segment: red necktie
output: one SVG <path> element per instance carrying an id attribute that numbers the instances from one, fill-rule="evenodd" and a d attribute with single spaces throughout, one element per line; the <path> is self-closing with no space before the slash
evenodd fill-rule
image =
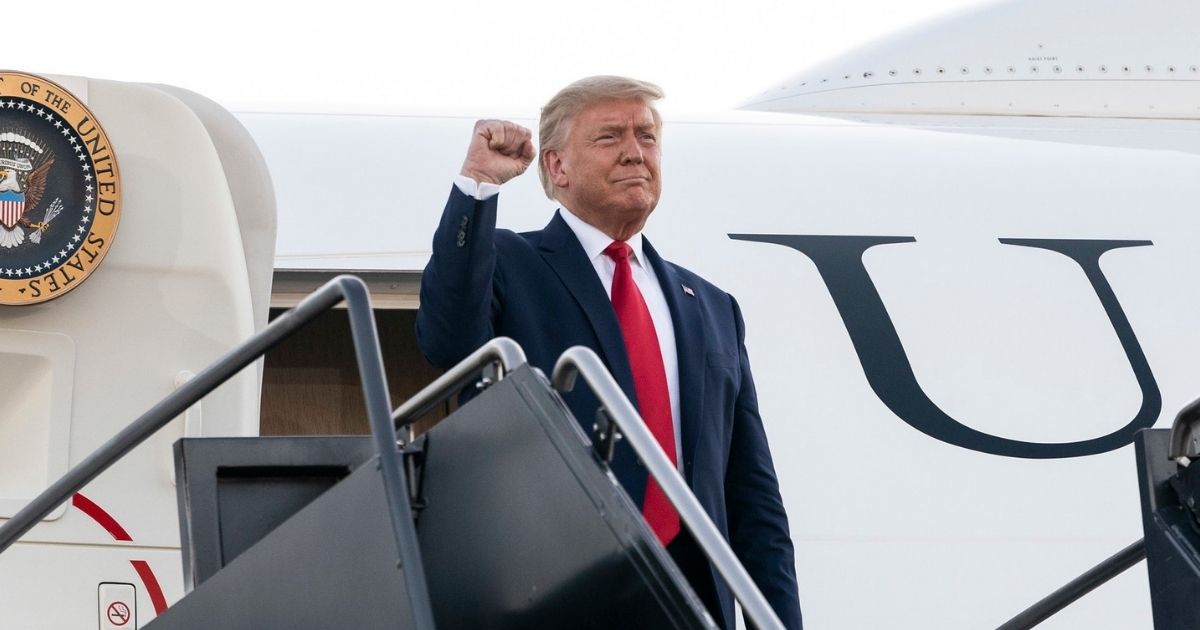
<path id="1" fill-rule="evenodd" d="M 615 241 L 603 251 L 617 263 L 612 284 L 611 300 L 621 329 L 631 368 L 640 412 L 646 424 L 672 463 L 676 465 L 676 450 L 668 385 L 658 339 L 650 313 L 641 293 L 633 279 L 629 259 L 631 248 L 626 242 Z M 652 479 L 648 479 L 643 506 L 643 516 L 664 547 L 681 531 L 679 517 L 658 484 Z"/>

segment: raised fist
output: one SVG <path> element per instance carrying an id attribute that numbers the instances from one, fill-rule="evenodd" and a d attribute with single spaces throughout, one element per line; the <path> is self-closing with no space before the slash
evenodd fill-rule
<path id="1" fill-rule="evenodd" d="M 461 174 L 482 183 L 502 184 L 524 172 L 532 162 L 535 155 L 529 130 L 512 122 L 497 120 L 481 120 L 476 122 L 466 158 L 462 167 Z"/>

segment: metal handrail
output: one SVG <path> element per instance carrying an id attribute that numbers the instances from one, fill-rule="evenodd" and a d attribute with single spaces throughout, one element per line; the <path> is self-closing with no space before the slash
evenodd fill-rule
<path id="1" fill-rule="evenodd" d="M 391 420 L 391 406 L 374 317 L 366 285 L 358 277 L 343 275 L 333 279 L 272 322 L 261 331 L 217 360 L 115 435 L 36 497 L 0 527 L 0 554 L 6 550 L 46 516 L 114 463 L 220 385 L 326 311 L 345 300 L 370 425 L 380 458 L 382 478 L 388 500 L 401 565 L 408 564 L 417 570 L 406 572 L 405 581 L 416 627 L 426 629 L 435 628 L 415 530 L 411 525 L 412 513 L 404 473 L 398 461 L 395 430 Z"/>
<path id="2" fill-rule="evenodd" d="M 396 428 L 410 427 L 413 422 L 478 379 L 478 375 L 481 370 L 488 367 L 496 367 L 494 380 L 501 380 L 506 373 L 527 362 L 526 356 L 522 348 L 512 339 L 505 337 L 497 337 L 486 343 L 435 380 L 404 402 L 392 412 L 391 418 Z M 411 441 L 411 432 L 407 441 Z"/>
<path id="3" fill-rule="evenodd" d="M 1140 539 L 1068 583 L 999 627 L 998 630 L 1026 630 L 1032 628 L 1083 596 L 1120 574 L 1146 557 L 1145 540 Z"/>
<path id="4" fill-rule="evenodd" d="M 576 346 L 567 350 L 558 360 L 553 371 L 553 383 L 556 389 L 565 392 L 573 389 L 577 375 L 582 375 L 612 419 L 628 439 L 629 443 L 675 508 L 701 548 L 724 578 L 752 624 L 761 629 L 783 630 L 783 624 L 703 509 L 640 416 L 596 354 L 586 347 Z"/>

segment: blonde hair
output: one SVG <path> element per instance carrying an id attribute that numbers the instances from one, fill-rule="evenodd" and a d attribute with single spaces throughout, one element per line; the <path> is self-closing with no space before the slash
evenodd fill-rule
<path id="1" fill-rule="evenodd" d="M 657 127 L 662 128 L 661 114 L 653 107 L 653 101 L 663 98 L 664 92 L 655 84 L 630 78 L 611 75 L 600 75 L 588 77 L 575 81 L 561 90 L 542 108 L 539 126 L 539 145 L 538 168 L 541 181 L 546 194 L 549 198 L 554 199 L 554 186 L 550 179 L 544 156 L 545 151 L 562 149 L 573 116 L 586 107 L 598 101 L 609 99 L 639 99 L 645 102 L 650 109 Z"/>

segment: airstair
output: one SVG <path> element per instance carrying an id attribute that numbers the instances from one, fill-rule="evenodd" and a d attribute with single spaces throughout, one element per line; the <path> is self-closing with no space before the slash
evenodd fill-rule
<path id="1" fill-rule="evenodd" d="M 1135 442 L 1136 457 L 1145 537 L 1133 543 L 1049 595 L 1001 626 L 999 630 L 1025 630 L 1036 626 L 1067 606 L 1144 559 L 1147 563 L 1154 627 L 1159 630 L 1168 630 L 1200 628 L 1200 466 L 1194 462 L 1200 458 L 1200 400 L 1195 400 L 1178 413 L 1171 429 L 1148 429 L 1138 432 Z"/>
<path id="2" fill-rule="evenodd" d="M 570 348 L 559 360 L 550 378 L 528 365 L 519 346 L 507 338 L 494 339 L 396 409 L 391 410 L 375 325 L 365 284 L 352 276 L 338 277 L 194 377 L 76 465 L 0 528 L 0 554 L 73 494 L 214 389 L 322 313 L 345 301 L 371 429 L 371 436 L 210 438 L 182 438 L 174 446 L 186 594 L 145 626 L 156 630 L 202 628 L 515 628 L 596 627 L 713 628 L 714 621 L 607 467 L 616 441 L 627 440 L 680 513 L 682 521 L 757 628 L 783 628 L 778 619 L 596 355 L 586 348 Z M 593 436 L 586 436 L 559 396 L 582 380 L 602 402 Z M 417 435 L 415 421 L 467 387 L 477 393 L 456 411 Z"/>

